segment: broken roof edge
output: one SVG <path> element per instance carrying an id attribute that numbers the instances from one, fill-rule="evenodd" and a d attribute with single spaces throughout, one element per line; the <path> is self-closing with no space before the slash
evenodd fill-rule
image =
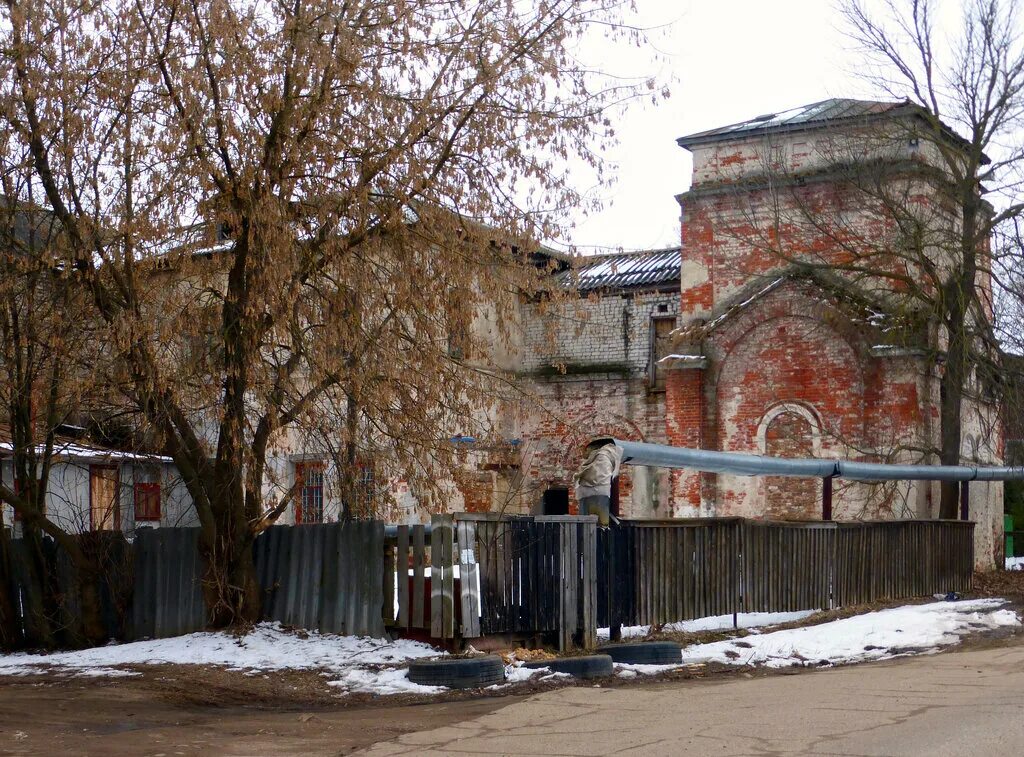
<path id="1" fill-rule="evenodd" d="M 642 291 L 677 291 L 681 276 L 680 268 L 682 249 L 680 245 L 662 247 L 584 255 L 577 255 L 568 269 L 557 272 L 562 286 L 580 293 Z"/>
<path id="2" fill-rule="evenodd" d="M 769 475 L 810 478 L 839 478 L 864 481 L 895 481 L 912 480 L 935 481 L 993 481 L 1024 480 L 1024 467 L 962 465 L 958 466 L 868 463 L 838 459 L 782 458 L 744 453 L 703 450 L 642 442 L 623 441 L 612 437 L 596 437 L 592 443 L 613 444 L 622 450 L 622 464 L 683 469 L 748 476 Z"/>

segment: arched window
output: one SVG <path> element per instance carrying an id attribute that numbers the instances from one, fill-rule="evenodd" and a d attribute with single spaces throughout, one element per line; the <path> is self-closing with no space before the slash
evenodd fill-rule
<path id="1" fill-rule="evenodd" d="M 809 409 L 801 405 L 786 403 L 772 407 L 762 419 L 758 429 L 758 445 L 761 452 L 769 456 L 786 458 L 817 457 L 821 452 L 821 434 L 817 416 Z M 820 483 L 815 479 L 796 478 L 777 476 L 765 476 L 763 482 L 765 518 L 787 520 L 816 519 L 820 515 L 819 489 Z"/>

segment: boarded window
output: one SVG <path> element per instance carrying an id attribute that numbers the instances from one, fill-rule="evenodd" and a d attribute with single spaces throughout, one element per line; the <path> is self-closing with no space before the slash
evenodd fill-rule
<path id="1" fill-rule="evenodd" d="M 820 517 L 820 483 L 817 479 L 775 476 L 765 476 L 762 480 L 765 493 L 765 516 L 771 519 L 784 520 L 808 520 Z M 807 418 L 792 412 L 781 412 L 770 421 L 765 432 L 765 451 L 768 456 L 787 458 L 805 458 L 814 456 L 814 429 Z"/>
<path id="2" fill-rule="evenodd" d="M 319 461 L 297 463 L 295 469 L 297 485 L 295 507 L 295 524 L 323 523 L 323 463 Z"/>
<path id="3" fill-rule="evenodd" d="M 658 361 L 671 353 L 672 340 L 671 335 L 676 326 L 676 320 L 674 316 L 654 317 L 651 321 L 650 365 L 649 369 L 650 387 L 659 390 L 665 390 L 665 372 Z"/>
<path id="4" fill-rule="evenodd" d="M 161 517 L 161 488 L 158 482 L 136 482 L 134 488 L 134 512 L 136 521 L 159 521 Z"/>
<path id="5" fill-rule="evenodd" d="M 90 469 L 90 506 L 91 526 L 92 530 L 120 530 L 119 490 L 119 481 L 118 468 L 114 466 L 92 465 Z"/>

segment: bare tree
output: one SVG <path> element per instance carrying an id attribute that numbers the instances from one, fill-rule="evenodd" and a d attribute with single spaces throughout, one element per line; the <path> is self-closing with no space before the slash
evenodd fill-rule
<path id="1" fill-rule="evenodd" d="M 1024 210 L 1021 189 L 1024 176 L 1024 148 L 1020 136 L 1024 121 L 1024 31 L 1016 4 L 999 0 L 964 0 L 960 28 L 950 45 L 936 27 L 936 4 L 928 0 L 887 0 L 887 16 L 870 15 L 860 0 L 853 0 L 844 7 L 853 35 L 882 67 L 872 79 L 887 94 L 907 97 L 921 107 L 919 137 L 929 145 L 941 177 L 935 179 L 947 204 L 944 217 L 936 213 L 926 219 L 905 211 L 895 217 L 911 221 L 902 237 L 915 241 L 914 269 L 926 274 L 923 300 L 944 331 L 945 350 L 941 382 L 940 421 L 940 461 L 957 465 L 961 459 L 964 393 L 983 394 L 992 380 L 999 349 L 992 326 L 995 294 L 1005 280 L 1000 272 L 1020 266 L 991 246 L 1005 228 L 1015 225 Z M 940 517 L 956 517 L 956 487 L 947 483 L 942 490 Z"/>
<path id="2" fill-rule="evenodd" d="M 33 203 L 18 200 L 26 176 L 19 160 L 4 160 L 0 174 L 3 190 L 0 208 L 0 401 L 6 423 L 13 480 L 0 480 L 0 503 L 8 504 L 21 524 L 21 537 L 29 560 L 24 569 L 41 592 L 30 593 L 31 604 L 24 609 L 42 642 L 52 647 L 63 624 L 60 593 L 49 567 L 42 540 L 45 535 L 59 544 L 76 570 L 81 611 L 81 630 L 71 629 L 72 640 L 100 643 L 104 638 L 97 583 L 101 573 L 101 554 L 75 534 L 81 530 L 56 521 L 47 510 L 48 489 L 54 464 L 61 449 L 56 435 L 62 425 L 79 417 L 89 395 L 91 373 L 74 361 L 98 354 L 83 327 L 89 309 L 84 294 L 67 285 L 66 272 L 56 262 L 60 228 L 51 214 Z M 4 564 L 0 569 L 0 616 L 5 620 L 0 645 L 16 643 L 13 599 L 7 595 L 11 565 L 10 544 L 4 527 L 0 547 Z"/>
<path id="3" fill-rule="evenodd" d="M 486 369 L 468 370 L 449 338 L 462 332 L 468 314 L 488 303 L 504 339 L 520 293 L 541 287 L 545 276 L 528 254 L 532 240 L 556 235 L 554 210 L 579 202 L 562 169 L 572 155 L 599 166 L 594 144 L 611 135 L 608 107 L 637 93 L 636 82 L 608 84 L 574 57 L 574 44 L 588 28 L 621 35 L 617 1 L 510 3 L 499 0 L 406 3 L 303 0 L 288 4 L 255 0 L 129 0 L 98 4 L 60 0 L 5 0 L 2 113 L 15 142 L 28 148 L 34 182 L 66 232 L 74 284 L 90 294 L 114 357 L 116 385 L 176 463 L 194 501 L 202 528 L 206 597 L 215 625 L 255 618 L 259 602 L 251 555 L 252 539 L 287 507 L 294 485 L 267 498 L 268 456 L 298 444 L 304 424 L 329 428 L 345 451 L 344 488 L 352 489 L 359 446 L 371 438 L 391 442 L 393 470 L 433 470 L 455 423 L 474 420 L 492 377 Z M 194 224 L 192 238 L 168 245 L 172 230 Z"/>
<path id="4" fill-rule="evenodd" d="M 966 416 L 995 433 L 1000 346 L 994 324 L 995 296 L 1007 286 L 1006 271 L 1020 266 L 992 243 L 1024 213 L 1020 192 L 1024 155 L 1020 137 L 1024 119 L 1024 46 L 1016 5 L 998 0 L 964 0 L 959 25 L 950 39 L 937 28 L 934 0 L 883 0 L 879 4 L 848 0 L 841 4 L 852 38 L 868 59 L 861 72 L 886 101 L 866 106 L 858 117 L 812 137 L 813 158 L 796 155 L 786 141 L 769 139 L 760 157 L 767 183 L 742 213 L 746 223 L 735 223 L 745 241 L 800 269 L 832 274 L 869 314 L 876 307 L 888 341 L 925 350 L 930 357 L 929 370 L 938 372 L 940 417 L 937 439 L 923 439 L 901 449 L 951 465 L 961 464 Z M 954 481 L 942 483 L 939 517 L 956 518 L 959 492 Z"/>

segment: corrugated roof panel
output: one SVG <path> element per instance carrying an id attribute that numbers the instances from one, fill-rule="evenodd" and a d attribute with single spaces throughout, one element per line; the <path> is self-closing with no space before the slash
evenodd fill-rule
<path id="1" fill-rule="evenodd" d="M 680 247 L 598 256 L 581 260 L 574 269 L 561 275 L 562 282 L 567 286 L 575 285 L 581 292 L 599 289 L 616 289 L 663 285 L 679 281 L 681 261 Z"/>

